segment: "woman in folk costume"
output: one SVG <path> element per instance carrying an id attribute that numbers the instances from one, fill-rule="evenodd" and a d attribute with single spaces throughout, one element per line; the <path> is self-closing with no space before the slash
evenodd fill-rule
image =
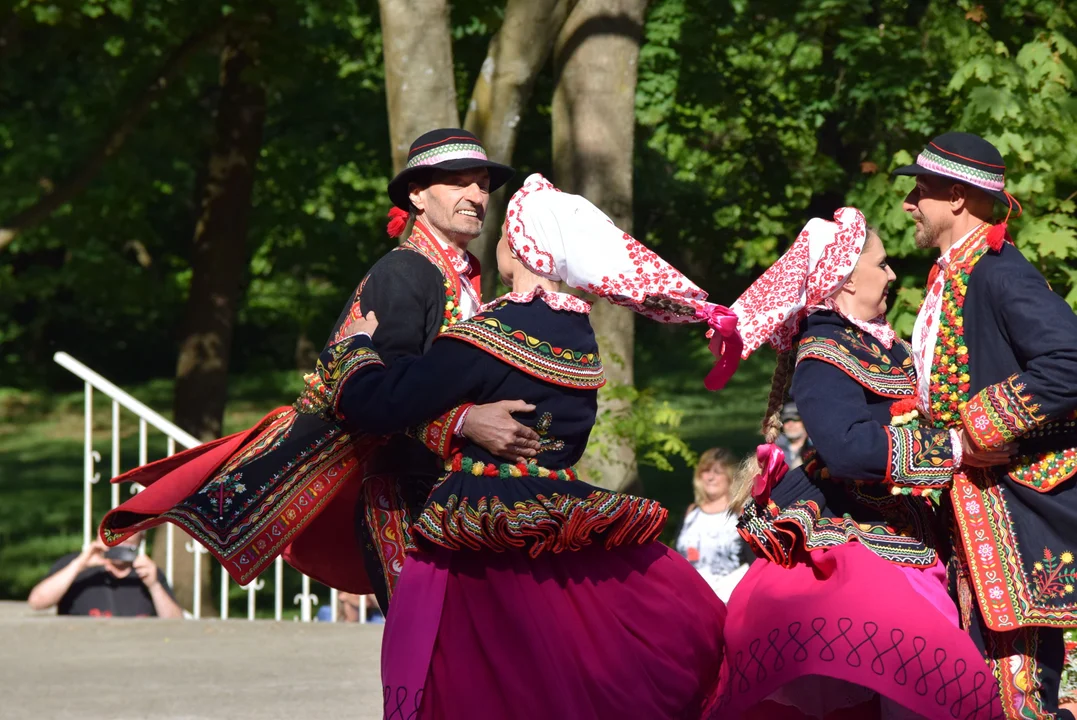
<path id="1" fill-rule="evenodd" d="M 356 594 L 375 593 L 382 611 L 389 612 L 392 592 L 410 542 L 410 521 L 438 476 L 453 434 L 466 432 L 475 441 L 512 458 L 537 448 L 537 435 L 505 417 L 501 407 L 459 407 L 390 439 L 352 437 L 323 410 L 317 377 L 311 373 L 309 386 L 293 406 L 274 409 L 252 428 L 185 451 L 118 476 L 113 482 L 138 482 L 146 488 L 107 514 L 101 524 L 101 537 L 112 546 L 136 532 L 169 521 L 181 527 L 217 558 L 235 581 L 247 585 L 281 556 L 303 573 L 330 586 Z M 385 362 L 424 352 L 443 329 L 475 313 L 480 305 L 478 261 L 464 247 L 479 231 L 488 193 L 511 179 L 513 169 L 490 161 L 477 137 L 462 129 L 442 128 L 422 134 L 411 146 L 407 165 L 387 186 L 394 205 L 388 231 L 395 238 L 413 218 L 411 234 L 372 265 L 356 289 L 330 333 L 330 342 L 340 339 L 339 330 L 360 307 L 382 313 L 380 348 Z M 512 439 L 527 446 L 506 446 L 497 436 L 497 428 L 523 431 Z"/>
<path id="2" fill-rule="evenodd" d="M 811 219 L 789 250 L 733 304 L 744 337 L 744 358 L 767 342 L 779 352 L 764 428 L 767 444 L 758 448 L 758 473 L 742 497 L 741 532 L 759 557 L 729 599 L 722 684 L 712 718 L 1001 718 L 993 680 L 975 646 L 959 628 L 956 606 L 948 595 L 944 562 L 939 559 L 935 503 L 963 458 L 958 434 L 917 426 L 916 376 L 908 345 L 897 338 L 885 318 L 888 285 L 894 281 L 881 240 L 855 208 L 841 208 L 832 220 Z M 787 470 L 781 450 L 773 443 L 780 429 L 779 413 L 789 387 L 815 448 L 801 468 Z M 976 456 L 976 463 L 1005 462 L 1005 451 Z"/>
<path id="3" fill-rule="evenodd" d="M 505 232 L 498 246 L 498 269 L 513 291 L 442 334 L 426 355 L 384 367 L 375 349 L 377 323 L 372 313 L 348 326 L 355 335 L 324 352 L 321 361 L 331 407 L 352 433 L 391 434 L 460 403 L 522 398 L 537 408 L 520 420 L 535 427 L 542 437 L 538 458 L 529 464 L 506 464 L 466 442 L 451 459 L 414 527 L 419 548 L 406 559 L 385 633 L 382 662 L 387 718 L 699 718 L 717 687 L 725 607 L 686 560 L 657 541 L 668 512 L 655 501 L 604 490 L 577 480 L 573 466 L 582 456 L 596 418 L 597 392 L 605 380 L 587 302 L 559 291 L 562 281 L 663 322 L 691 322 L 707 318 L 740 349 L 731 312 L 705 302 L 706 293 L 622 230 L 584 198 L 559 191 L 539 175 L 532 175 L 510 201 Z"/>

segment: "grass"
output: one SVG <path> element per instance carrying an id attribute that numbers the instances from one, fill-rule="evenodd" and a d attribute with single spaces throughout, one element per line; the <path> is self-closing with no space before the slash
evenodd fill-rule
<path id="1" fill-rule="evenodd" d="M 24 598 L 57 558 L 81 547 L 83 502 L 82 482 L 84 393 L 47 394 L 0 388 L 0 598 Z M 717 394 L 704 391 L 698 358 L 659 376 L 651 372 L 645 359 L 639 374 L 648 373 L 657 398 L 684 412 L 679 434 L 698 452 L 719 444 L 741 454 L 752 451 L 759 438 L 757 429 L 765 403 L 772 361 L 764 356 L 745 363 L 728 388 Z M 232 378 L 225 422 L 226 434 L 249 427 L 272 408 L 291 402 L 303 386 L 298 372 L 282 371 Z M 674 473 L 643 466 L 641 474 L 646 494 L 657 499 L 670 509 L 671 519 L 664 539 L 671 540 L 692 497 L 691 470 L 678 461 Z M 93 446 L 102 456 L 95 469 L 103 476 L 92 492 L 95 524 L 110 505 L 111 446 L 111 405 L 109 399 L 95 392 L 93 407 Z M 126 389 L 135 397 L 168 418 L 172 397 L 172 380 L 157 380 Z M 121 472 L 138 465 L 138 418 L 121 410 Z M 148 435 L 148 459 L 164 457 L 167 442 L 161 433 L 150 427 Z M 232 587 L 231 613 L 246 614 L 246 593 L 238 587 Z M 259 616 L 267 612 L 263 603 L 272 603 L 272 576 L 260 595 Z M 287 602 L 298 590 L 297 574 L 288 572 Z M 329 595 L 321 587 L 317 593 L 324 603 Z"/>

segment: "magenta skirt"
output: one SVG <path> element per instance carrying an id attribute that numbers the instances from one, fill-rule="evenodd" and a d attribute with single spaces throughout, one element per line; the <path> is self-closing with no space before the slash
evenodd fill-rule
<path id="1" fill-rule="evenodd" d="M 765 560 L 757 560 L 731 595 L 725 632 L 725 656 L 719 694 L 710 716 L 716 720 L 751 719 L 798 720 L 803 718 L 896 719 L 911 718 L 985 720 L 1003 717 L 996 683 L 983 657 L 968 635 L 938 605 L 939 599 L 916 578 L 855 542 L 835 548 L 811 551 L 806 560 L 789 569 Z"/>
<path id="2" fill-rule="evenodd" d="M 698 573 L 679 555 L 657 542 L 643 546 L 608 549 L 592 546 L 576 552 L 545 553 L 534 559 L 523 552 L 457 552 L 417 553 L 407 558 L 394 597 L 383 641 L 382 666 L 386 718 L 436 720 L 512 718 L 522 720 L 699 718 L 715 698 L 721 662 L 725 607 Z"/>

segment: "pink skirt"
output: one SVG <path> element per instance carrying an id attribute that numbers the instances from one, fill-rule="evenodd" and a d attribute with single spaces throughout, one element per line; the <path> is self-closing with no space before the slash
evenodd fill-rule
<path id="1" fill-rule="evenodd" d="M 699 718 L 715 697 L 721 663 L 725 607 L 697 572 L 679 555 L 659 543 L 608 550 L 595 545 L 576 552 L 545 553 L 534 559 L 522 552 L 457 552 L 417 553 L 408 557 L 395 592 L 383 642 L 382 668 L 386 718 L 433 720 L 513 718 L 519 720 Z"/>
<path id="2" fill-rule="evenodd" d="M 911 718 L 985 720 L 1003 717 L 996 683 L 983 657 L 969 636 L 957 627 L 927 587 L 916 588 L 906 572 L 857 543 L 815 551 L 790 569 L 758 559 L 731 595 L 724 639 L 726 647 L 719 694 L 710 716 L 716 720 L 750 719 L 855 718 L 859 720 Z"/>

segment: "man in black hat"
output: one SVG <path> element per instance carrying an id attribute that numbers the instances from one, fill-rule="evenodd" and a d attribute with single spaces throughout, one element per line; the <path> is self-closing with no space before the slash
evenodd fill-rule
<path id="1" fill-rule="evenodd" d="M 1008 213 L 1021 207 L 1005 189 L 1005 163 L 999 151 L 984 139 L 968 133 L 952 132 L 936 137 L 911 165 L 897 169 L 894 174 L 915 176 L 916 184 L 903 205 L 916 223 L 917 246 L 939 248 L 940 256 L 930 275 L 927 296 L 916 321 L 912 343 L 919 376 L 920 408 L 935 427 L 952 429 L 960 438 L 964 457 L 986 450 L 1009 449 L 1015 459 L 1006 467 L 974 468 L 965 463 L 955 475 L 951 493 L 953 554 L 948 573 L 963 625 L 983 652 L 998 681 L 1006 718 L 1071 718 L 1071 712 L 1058 709 L 1059 682 L 1064 660 L 1063 627 L 1077 627 L 1077 374 L 1077 317 L 1008 238 L 1005 223 L 993 224 L 995 204 L 1004 203 Z"/>
<path id="2" fill-rule="evenodd" d="M 514 170 L 489 160 L 479 140 L 468 131 L 452 128 L 434 130 L 419 137 L 412 145 L 405 168 L 387 186 L 394 207 L 390 213 L 389 234 L 397 238 L 410 221 L 413 232 L 400 245 L 377 261 L 362 281 L 331 334 L 330 341 L 336 341 L 348 319 L 374 311 L 380 320 L 375 339 L 380 357 L 388 364 L 402 357 L 423 354 L 443 329 L 474 314 L 480 306 L 480 266 L 477 258 L 467 252 L 467 244 L 481 233 L 490 193 L 507 183 Z M 521 401 L 480 406 L 461 406 L 403 436 L 395 437 L 368 461 L 355 518 L 369 578 L 382 609 L 386 611 L 407 550 L 411 547 L 410 522 L 414 509 L 420 509 L 443 464 L 438 460 L 451 454 L 453 437 L 463 435 L 494 453 L 512 460 L 533 456 L 538 447 L 538 434 L 512 419 L 511 412 L 526 412 L 534 408 Z"/>

